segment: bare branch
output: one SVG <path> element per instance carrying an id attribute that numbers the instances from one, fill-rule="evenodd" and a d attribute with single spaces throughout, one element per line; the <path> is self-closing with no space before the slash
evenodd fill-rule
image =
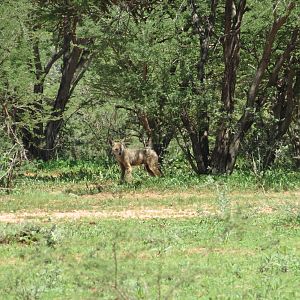
<path id="1" fill-rule="evenodd" d="M 44 68 L 44 77 L 48 74 L 54 63 L 64 54 L 67 49 L 64 47 L 62 48 L 57 52 L 53 54 L 51 58 L 47 64 Z"/>
<path id="2" fill-rule="evenodd" d="M 299 34 L 299 30 L 298 28 L 293 31 L 290 42 L 289 43 L 282 54 L 281 55 L 277 60 L 269 79 L 268 86 L 271 86 L 275 84 L 276 83 L 276 79 L 281 68 L 286 60 L 290 57 L 290 53 L 295 49 L 296 44 Z"/>
<path id="3" fill-rule="evenodd" d="M 84 51 L 77 65 L 77 68 L 73 78 L 71 82 L 72 87 L 70 89 L 70 93 L 69 91 L 70 96 L 72 95 L 79 81 L 81 80 L 85 73 L 88 68 L 89 67 L 93 57 L 93 54 L 89 54 L 91 53 L 87 50 L 85 51 Z"/>
<path id="4" fill-rule="evenodd" d="M 137 113 L 137 110 L 132 108 L 121 105 L 115 105 L 115 109 L 123 109 L 134 112 L 135 113 Z"/>
<path id="5" fill-rule="evenodd" d="M 255 99 L 257 95 L 260 83 L 261 83 L 263 76 L 269 64 L 272 51 L 272 47 L 276 37 L 277 33 L 287 20 L 292 10 L 295 6 L 295 2 L 292 2 L 288 5 L 286 14 L 281 17 L 277 18 L 273 23 L 271 28 L 267 36 L 266 41 L 261 59 L 251 85 L 248 92 L 247 103 L 247 107 L 254 107 Z"/>

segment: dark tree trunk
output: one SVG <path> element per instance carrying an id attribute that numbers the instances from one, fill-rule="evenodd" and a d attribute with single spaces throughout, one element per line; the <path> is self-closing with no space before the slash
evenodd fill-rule
<path id="1" fill-rule="evenodd" d="M 244 11 L 245 1 L 240 1 L 239 5 L 236 9 L 237 16 L 234 23 L 228 16 L 225 16 L 225 35 L 224 47 L 225 73 L 222 92 L 223 111 L 225 111 L 225 119 L 221 123 L 214 150 L 212 156 L 212 171 L 215 173 L 232 173 L 240 147 L 241 142 L 243 141 L 246 134 L 254 122 L 255 115 L 262 107 L 266 100 L 264 96 L 258 97 L 259 91 L 263 77 L 270 62 L 272 47 L 279 29 L 281 28 L 286 21 L 291 11 L 296 5 L 290 4 L 285 15 L 274 20 L 271 28 L 267 36 L 262 56 L 247 95 L 247 101 L 245 107 L 244 112 L 234 128 L 234 133 L 229 129 L 233 126 L 228 127 L 226 124 L 231 120 L 231 116 L 230 112 L 233 106 L 234 85 L 235 81 L 227 83 L 225 79 L 236 78 L 236 68 L 230 65 L 238 63 L 238 51 L 233 51 L 238 48 L 240 23 L 242 19 L 242 15 Z M 293 50 L 294 34 L 293 32 L 290 44 L 288 45 L 287 50 L 278 60 L 274 67 L 269 79 L 268 87 L 270 83 L 277 75 L 287 58 L 289 53 Z M 235 25 L 232 32 L 236 32 L 236 36 L 231 34 L 227 35 L 229 24 Z M 229 15 L 229 9 L 233 4 L 233 0 L 226 0 L 226 7 Z M 232 73 L 231 77 L 226 74 L 228 69 Z M 226 53 L 233 55 L 226 60 Z M 226 43 L 226 35 L 232 42 Z M 225 50 L 228 48 L 230 51 Z"/>
<path id="2" fill-rule="evenodd" d="M 294 125 L 289 128 L 289 134 L 292 146 L 293 151 L 293 155 L 294 161 L 296 168 L 300 168 L 300 70 L 298 69 L 296 73 L 296 81 L 294 86 L 295 102 L 295 107 L 293 117 L 293 124 Z M 300 66 L 298 61 L 297 65 Z"/>
<path id="3" fill-rule="evenodd" d="M 222 102 L 222 106 L 220 123 L 216 138 L 215 147 L 212 153 L 211 165 L 213 173 L 224 173 L 231 172 L 232 164 L 234 164 L 240 140 L 238 137 L 234 138 L 231 128 L 232 118 L 232 114 L 234 110 L 234 97 L 236 81 L 237 70 L 239 63 L 240 41 L 240 31 L 242 19 L 245 11 L 246 0 L 241 0 L 236 8 L 233 0 L 226 0 L 225 13 L 225 28 L 223 46 L 223 54 L 225 67 L 223 79 L 221 100 Z"/>
<path id="4" fill-rule="evenodd" d="M 190 152 L 189 147 L 189 143 L 185 141 L 185 146 L 182 146 L 182 150 L 183 150 L 195 173 L 200 174 L 206 174 L 208 170 L 208 165 L 209 161 L 208 156 L 209 152 L 208 143 L 208 136 L 207 131 L 203 131 L 198 129 L 198 124 L 192 121 L 186 109 L 184 109 L 181 115 L 181 119 L 184 127 L 187 132 L 192 149 L 192 152 Z"/>
<path id="5" fill-rule="evenodd" d="M 194 118 L 190 115 L 187 109 L 183 107 L 181 114 L 182 128 L 179 128 L 184 144 L 182 145 L 178 138 L 177 140 L 179 145 L 183 151 L 195 173 L 200 174 L 207 174 L 209 165 L 209 145 L 208 141 L 209 125 L 207 109 L 205 104 L 197 108 L 198 112 Z M 218 4 L 218 0 L 211 0 L 210 13 L 208 16 L 203 16 L 199 15 L 197 4 L 194 0 L 189 1 L 192 13 L 192 21 L 194 32 L 198 35 L 199 45 L 199 58 L 197 64 L 197 77 L 199 85 L 199 88 L 195 88 L 195 84 L 193 82 L 185 81 L 181 84 L 183 89 L 192 87 L 193 92 L 197 95 L 201 95 L 202 93 L 201 87 L 204 87 L 206 76 L 206 65 L 208 61 L 210 49 L 211 48 L 210 43 L 215 24 L 217 6 Z"/>
<path id="6" fill-rule="evenodd" d="M 33 48 L 36 82 L 34 86 L 34 92 L 37 96 L 32 105 L 32 115 L 35 120 L 38 111 L 43 111 L 43 101 L 45 101 L 43 94 L 44 90 L 44 81 L 54 63 L 63 56 L 62 69 L 62 73 L 59 87 L 56 98 L 50 105 L 52 106 L 52 111 L 51 115 L 46 117 L 48 119 L 46 126 L 38 119 L 32 132 L 24 128 L 23 141 L 26 148 L 32 157 L 37 159 L 48 160 L 52 158 L 55 152 L 57 139 L 60 130 L 63 123 L 63 114 L 67 104 L 77 84 L 82 77 L 87 68 L 90 57 L 90 53 L 86 46 L 91 42 L 89 39 L 79 38 L 76 35 L 77 17 L 65 16 L 62 22 L 62 31 L 63 39 L 59 49 L 50 59 L 48 63 L 43 67 L 41 62 L 39 50 L 39 44 L 36 38 L 33 41 Z"/>
<path id="7" fill-rule="evenodd" d="M 293 111 L 295 107 L 295 94 L 293 88 L 294 79 L 295 75 L 293 70 L 289 68 L 285 77 L 282 81 L 282 83 L 277 86 L 278 91 L 277 94 L 276 102 L 273 106 L 273 114 L 275 119 L 275 123 L 271 127 L 269 130 L 268 137 L 269 137 L 267 142 L 268 148 L 265 155 L 263 159 L 263 167 L 266 168 L 271 166 L 275 161 L 278 144 L 282 138 L 287 132 L 289 128 L 292 121 Z M 292 62 L 290 65 L 293 66 Z"/>
<path id="8" fill-rule="evenodd" d="M 200 18 L 198 12 L 198 8 L 194 0 L 189 0 L 192 10 L 192 16 L 193 26 L 198 36 L 199 40 L 199 60 L 197 65 L 198 77 L 199 81 L 202 83 L 204 82 L 206 73 L 205 68 L 208 59 L 209 53 L 209 45 L 214 28 L 216 16 L 216 12 L 218 3 L 218 0 L 212 0 L 210 7 L 210 15 L 205 18 L 206 19 L 205 24 L 201 24 Z"/>
<path id="9" fill-rule="evenodd" d="M 43 159 L 48 160 L 52 157 L 55 149 L 57 137 L 63 123 L 63 113 L 65 110 L 66 105 L 71 96 L 73 85 L 75 82 L 76 77 L 76 73 L 80 64 L 81 59 L 83 59 L 83 48 L 78 46 L 74 46 L 72 50 L 66 52 L 63 59 L 63 68 L 61 80 L 56 99 L 53 108 L 53 119 L 48 122 L 45 133 L 45 137 L 46 145 L 44 150 L 43 148 Z"/>

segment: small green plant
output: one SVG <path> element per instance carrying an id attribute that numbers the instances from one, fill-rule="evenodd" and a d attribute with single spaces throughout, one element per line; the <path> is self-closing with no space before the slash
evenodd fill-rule
<path id="1" fill-rule="evenodd" d="M 288 272 L 294 272 L 299 273 L 300 269 L 300 258 L 297 256 L 290 254 L 283 254 L 279 252 L 275 253 L 273 253 L 264 257 L 262 260 L 259 270 L 260 272 L 265 273 L 276 273 L 274 274 L 281 272 L 285 273 Z"/>
<path id="2" fill-rule="evenodd" d="M 56 288 L 54 287 L 60 282 L 61 272 L 60 268 L 56 266 L 47 265 L 44 269 L 36 270 L 36 273 L 28 274 L 27 272 L 27 276 L 22 276 L 22 275 L 15 277 L 15 279 L 9 282 L 5 288 L 2 297 L 9 296 L 13 296 L 13 299 L 41 299 L 44 294 Z"/>
<path id="3" fill-rule="evenodd" d="M 216 186 L 217 196 L 217 201 L 216 201 L 220 211 L 221 215 L 225 216 L 230 214 L 230 208 L 231 210 L 230 203 L 230 199 L 228 195 L 227 186 L 225 185 L 220 186 L 218 183 L 214 186 Z"/>
<path id="4" fill-rule="evenodd" d="M 60 233 L 55 225 L 50 228 L 43 228 L 39 225 L 27 223 L 21 224 L 14 227 L 8 226 L 1 228 L 0 237 L 0 244 L 13 244 L 15 243 L 27 245 L 38 244 L 42 243 L 52 247 L 58 243 L 60 239 Z"/>

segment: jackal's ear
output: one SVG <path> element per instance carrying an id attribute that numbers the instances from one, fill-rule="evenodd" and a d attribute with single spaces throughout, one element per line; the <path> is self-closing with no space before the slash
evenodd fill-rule
<path id="1" fill-rule="evenodd" d="M 109 145 L 112 146 L 113 145 L 113 141 L 110 137 L 108 140 Z"/>

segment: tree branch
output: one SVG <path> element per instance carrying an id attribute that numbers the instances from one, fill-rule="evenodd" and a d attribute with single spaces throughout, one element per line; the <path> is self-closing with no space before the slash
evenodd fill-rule
<path id="1" fill-rule="evenodd" d="M 248 92 L 246 108 L 253 108 L 260 84 L 262 80 L 264 74 L 269 64 L 272 51 L 272 47 L 276 37 L 278 30 L 283 26 L 295 5 L 292 1 L 287 7 L 287 11 L 285 15 L 276 19 L 274 21 L 267 37 L 263 52 L 262 57 Z"/>
<path id="2" fill-rule="evenodd" d="M 51 58 L 47 64 L 44 68 L 44 77 L 46 77 L 46 76 L 49 72 L 55 62 L 64 54 L 67 49 L 64 47 L 62 48 L 57 52 L 53 54 Z"/>
<path id="3" fill-rule="evenodd" d="M 71 96 L 78 83 L 82 78 L 84 74 L 90 65 L 91 62 L 94 55 L 89 52 L 91 51 L 85 50 L 82 55 L 77 65 L 76 71 L 73 78 L 71 82 L 70 94 Z"/>
<path id="4" fill-rule="evenodd" d="M 282 54 L 281 55 L 277 60 L 277 61 L 270 76 L 267 86 L 271 86 L 275 84 L 277 80 L 278 74 L 285 61 L 290 57 L 290 54 L 295 48 L 298 37 L 299 31 L 299 30 L 297 27 L 292 33 L 291 39 L 289 43 Z"/>

